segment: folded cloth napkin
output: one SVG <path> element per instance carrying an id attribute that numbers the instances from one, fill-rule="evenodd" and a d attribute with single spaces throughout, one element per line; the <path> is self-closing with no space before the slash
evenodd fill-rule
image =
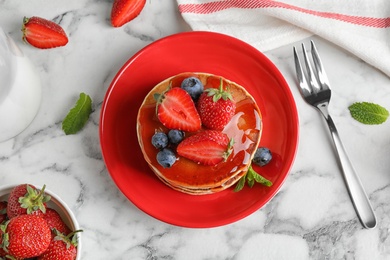
<path id="1" fill-rule="evenodd" d="M 390 76 L 390 2 L 386 0 L 348 0 L 319 0 L 315 1 L 299 0 L 283 0 L 277 1 L 265 0 L 177 0 L 179 10 L 185 20 L 193 30 L 213 31 L 233 36 L 246 42 L 263 52 L 291 43 L 301 40 L 313 34 L 317 35 L 345 49 Z"/>

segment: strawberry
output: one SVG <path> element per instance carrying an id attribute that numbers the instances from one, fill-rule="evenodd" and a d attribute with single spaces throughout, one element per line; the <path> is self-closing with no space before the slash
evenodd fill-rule
<path id="1" fill-rule="evenodd" d="M 54 260 L 58 259 L 65 260 L 72 260 L 76 259 L 77 253 L 77 237 L 76 233 L 82 230 L 73 232 L 66 236 L 62 234 L 57 230 L 54 229 L 54 235 L 47 250 L 41 255 L 36 259 L 41 260 Z"/>
<path id="2" fill-rule="evenodd" d="M 236 105 L 230 92 L 223 90 L 223 82 L 221 77 L 219 88 L 209 88 L 204 91 L 201 95 L 198 101 L 197 106 L 198 111 L 203 125 L 207 128 L 215 130 L 222 130 L 231 119 L 235 113 Z"/>
<path id="3" fill-rule="evenodd" d="M 8 218 L 11 219 L 19 215 L 26 214 L 41 214 L 46 212 L 46 202 L 50 201 L 50 197 L 44 193 L 45 185 L 43 186 L 42 190 L 38 190 L 32 185 L 26 184 L 22 184 L 15 187 L 11 192 L 8 199 L 7 212 Z"/>
<path id="4" fill-rule="evenodd" d="M 0 224 L 2 224 L 7 218 L 7 201 L 1 201 L 0 204 Z"/>
<path id="5" fill-rule="evenodd" d="M 68 38 L 61 26 L 49 20 L 42 18 L 38 17 L 34 17 L 28 18 L 24 17 L 22 29 L 23 35 L 23 40 L 29 43 L 33 46 L 41 49 L 45 49 L 58 47 L 66 45 L 68 42 Z"/>
<path id="6" fill-rule="evenodd" d="M 226 161 L 232 151 L 233 139 L 229 140 L 228 136 L 224 133 L 214 130 L 205 130 L 189 137 L 185 139 L 178 145 L 177 149 L 177 153 L 181 156 L 201 164 L 210 166 L 218 164 L 219 162 Z"/>
<path id="7" fill-rule="evenodd" d="M 146 1 L 147 0 L 114 0 L 111 13 L 111 22 L 114 27 L 121 27 L 121 26 L 137 17 L 141 12 L 145 5 Z"/>
<path id="8" fill-rule="evenodd" d="M 50 208 L 46 208 L 46 213 L 41 216 L 46 221 L 48 225 L 51 230 L 55 229 L 59 231 L 59 232 L 63 234 L 67 235 L 72 232 L 71 231 L 70 229 L 62 219 L 58 212 L 54 209 Z"/>
<path id="9" fill-rule="evenodd" d="M 2 240 L 3 249 L 8 253 L 6 254 L 15 257 L 13 258 L 22 259 L 29 258 L 38 256 L 45 252 L 49 246 L 51 241 L 51 232 L 45 220 L 39 216 L 33 215 L 19 215 L 19 216 L 12 218 L 2 229 L 4 233 Z"/>
<path id="10" fill-rule="evenodd" d="M 197 111 L 194 103 L 190 95 L 184 90 L 180 88 L 172 88 L 158 96 L 157 101 L 157 116 L 161 123 L 166 127 L 170 129 L 175 129 L 185 131 L 196 131 L 201 129 L 201 121 L 199 115 Z"/>

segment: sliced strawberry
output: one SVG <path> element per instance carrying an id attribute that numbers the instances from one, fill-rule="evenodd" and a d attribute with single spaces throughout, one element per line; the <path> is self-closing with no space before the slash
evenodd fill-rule
<path id="1" fill-rule="evenodd" d="M 61 26 L 49 20 L 43 18 L 37 17 L 26 18 L 26 16 L 23 21 L 23 25 L 22 29 L 23 35 L 23 40 L 29 43 L 33 46 L 41 49 L 45 49 L 58 47 L 66 45 L 68 42 L 68 38 Z"/>
<path id="2" fill-rule="evenodd" d="M 119 27 L 132 20 L 138 16 L 141 12 L 144 6 L 145 6 L 146 0 L 115 0 L 112 7 L 111 16 L 111 22 L 114 27 Z"/>
<path id="3" fill-rule="evenodd" d="M 181 156 L 201 164 L 210 166 L 215 165 L 227 159 L 231 152 L 232 143 L 229 140 L 228 136 L 220 131 L 212 130 L 206 130 L 194 135 L 189 137 L 184 140 L 178 145 L 177 149 L 177 153 Z"/>
<path id="4" fill-rule="evenodd" d="M 197 111 L 194 103 L 190 95 L 184 90 L 180 88 L 172 88 L 160 95 L 157 102 L 157 114 L 158 118 L 162 124 L 166 127 L 170 129 L 175 129 L 179 130 L 192 132 L 201 129 L 201 121 L 199 115 Z"/>

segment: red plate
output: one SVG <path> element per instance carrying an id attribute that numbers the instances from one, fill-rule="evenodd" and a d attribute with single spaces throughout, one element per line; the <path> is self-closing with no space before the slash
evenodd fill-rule
<path id="1" fill-rule="evenodd" d="M 187 32 L 166 37 L 147 46 L 127 61 L 114 78 L 106 94 L 102 108 L 100 122 L 100 137 L 102 152 L 108 171 L 116 184 L 126 197 L 142 211 L 162 221 L 178 226 L 198 228 L 221 226 L 240 220 L 262 207 L 276 194 L 286 178 L 294 160 L 298 142 L 298 116 L 294 100 L 288 85 L 279 71 L 269 59 L 250 45 L 230 36 L 208 32 Z M 139 147 L 136 132 L 136 119 L 139 107 L 149 90 L 162 80 L 183 72 L 205 72 L 222 76 L 245 87 L 256 100 L 263 117 L 263 132 L 260 145 L 270 148 L 273 154 L 272 162 L 264 167 L 254 168 L 275 184 L 270 188 L 257 184 L 252 188 L 246 187 L 236 194 L 232 188 L 215 194 L 198 196 L 185 194 L 174 190 L 162 183 L 149 168 Z"/>

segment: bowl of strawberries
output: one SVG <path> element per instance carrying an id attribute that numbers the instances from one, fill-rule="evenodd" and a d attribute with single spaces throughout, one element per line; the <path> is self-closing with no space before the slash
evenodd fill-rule
<path id="1" fill-rule="evenodd" d="M 46 186 L 38 187 L 31 184 L 21 184 L 17 185 L 9 185 L 0 187 L 0 259 L 33 259 L 42 260 L 57 259 L 70 260 L 81 259 L 80 251 L 81 245 L 79 237 L 81 231 L 78 223 L 73 213 L 63 200 L 62 200 L 54 193 L 46 189 Z"/>

